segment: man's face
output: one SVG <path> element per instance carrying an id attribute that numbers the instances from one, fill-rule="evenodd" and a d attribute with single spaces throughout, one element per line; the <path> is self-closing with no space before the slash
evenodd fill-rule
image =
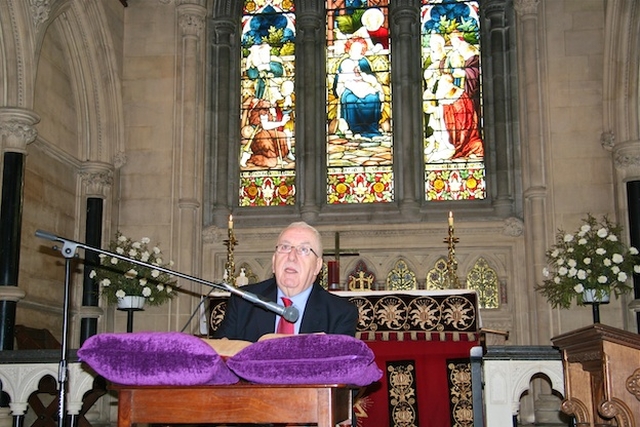
<path id="1" fill-rule="evenodd" d="M 276 245 L 289 245 L 294 247 L 289 253 L 280 253 L 276 250 L 272 258 L 273 271 L 275 274 L 277 284 L 284 294 L 288 296 L 294 296 L 309 288 L 313 283 L 322 266 L 322 259 L 319 250 L 319 242 L 317 242 L 315 233 L 311 230 L 302 227 L 295 227 L 284 230 Z M 300 255 L 297 251 L 297 247 L 310 247 L 313 251 L 306 256 Z"/>

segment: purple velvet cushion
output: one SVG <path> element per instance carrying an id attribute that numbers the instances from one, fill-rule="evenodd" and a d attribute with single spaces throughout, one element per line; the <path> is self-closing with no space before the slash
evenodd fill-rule
<path id="1" fill-rule="evenodd" d="M 277 338 L 257 342 L 245 348 L 227 360 L 227 364 L 239 377 L 252 382 L 264 384 L 346 384 L 364 386 L 381 379 L 382 372 L 375 363 L 373 351 L 363 342 L 350 336 L 342 335 L 308 334 Z"/>
<path id="2" fill-rule="evenodd" d="M 240 380 L 229 369 L 215 350 L 201 339 L 189 334 L 177 332 L 139 332 L 135 333 L 104 333 L 93 336 L 86 340 L 77 353 L 80 359 L 109 381 L 125 385 L 185 385 L 232 384 Z"/>

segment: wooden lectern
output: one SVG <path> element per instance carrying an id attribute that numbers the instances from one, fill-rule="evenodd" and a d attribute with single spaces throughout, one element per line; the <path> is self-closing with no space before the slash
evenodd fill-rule
<path id="1" fill-rule="evenodd" d="M 242 382 L 234 385 L 210 386 L 136 386 L 113 385 L 109 388 L 118 392 L 118 427 L 129 427 L 138 423 L 169 424 L 281 423 L 302 423 L 315 424 L 319 427 L 334 427 L 338 424 L 352 425 L 353 388 L 342 385 L 261 385 Z"/>
<path id="2" fill-rule="evenodd" d="M 597 323 L 553 338 L 552 343 L 562 351 L 565 383 L 565 399 L 562 404 L 562 411 L 575 417 L 577 425 L 595 427 L 601 426 L 640 427 L 640 335 Z"/>

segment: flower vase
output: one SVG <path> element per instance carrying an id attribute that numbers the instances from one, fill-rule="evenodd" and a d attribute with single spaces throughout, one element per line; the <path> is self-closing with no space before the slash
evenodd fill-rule
<path id="1" fill-rule="evenodd" d="M 609 303 L 610 299 L 610 293 L 607 293 L 601 296 L 597 294 L 599 293 L 594 289 L 585 289 L 583 292 L 583 301 L 586 303 L 591 303 L 596 302 L 602 304 Z"/>
<path id="2" fill-rule="evenodd" d="M 601 304 L 608 304 L 610 300 L 610 293 L 600 294 L 594 289 L 585 289 L 583 292 L 583 303 L 592 305 L 592 311 L 593 319 L 594 323 L 600 323 L 599 306 Z"/>
<path id="3" fill-rule="evenodd" d="M 118 298 L 118 302 L 117 307 L 121 310 L 131 310 L 129 309 L 138 310 L 142 310 L 146 302 L 146 298 L 142 296 L 137 296 L 127 295 L 121 298 Z"/>

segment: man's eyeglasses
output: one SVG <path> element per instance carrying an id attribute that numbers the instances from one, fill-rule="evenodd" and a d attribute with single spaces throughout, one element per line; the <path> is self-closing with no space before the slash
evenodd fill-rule
<path id="1" fill-rule="evenodd" d="M 317 253 L 309 246 L 297 246 L 286 244 L 280 244 L 275 247 L 277 253 L 285 254 L 289 254 L 294 248 L 296 252 L 299 256 L 306 257 L 313 254 L 317 257 L 319 257 Z"/>

